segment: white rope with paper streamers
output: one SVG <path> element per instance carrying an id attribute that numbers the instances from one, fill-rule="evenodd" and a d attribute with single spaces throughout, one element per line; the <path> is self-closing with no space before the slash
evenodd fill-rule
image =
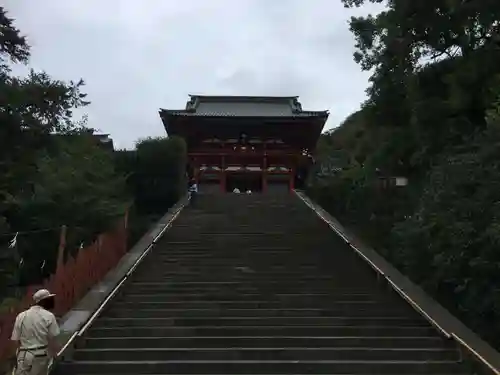
<path id="1" fill-rule="evenodd" d="M 16 232 L 15 236 L 13 238 L 10 242 L 9 244 L 9 248 L 15 248 L 17 245 L 17 239 L 19 232 Z"/>

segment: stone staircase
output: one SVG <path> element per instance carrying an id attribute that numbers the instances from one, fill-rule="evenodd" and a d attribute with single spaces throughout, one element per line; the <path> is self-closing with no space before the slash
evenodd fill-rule
<path id="1" fill-rule="evenodd" d="M 200 196 L 196 206 L 185 209 L 151 254 L 146 258 L 110 305 L 87 332 L 85 345 L 75 351 L 73 360 L 62 364 L 55 370 L 59 374 L 83 375 L 98 374 L 424 374 L 468 374 L 466 366 L 460 362 L 460 353 L 454 345 L 439 336 L 438 332 L 395 293 L 377 284 L 376 277 L 370 268 L 302 202 L 294 195 L 230 195 Z"/>

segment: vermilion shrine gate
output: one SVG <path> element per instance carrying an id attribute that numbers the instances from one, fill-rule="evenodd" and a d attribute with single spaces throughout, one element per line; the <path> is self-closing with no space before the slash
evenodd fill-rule
<path id="1" fill-rule="evenodd" d="M 318 138 L 328 117 L 328 111 L 304 111 L 297 97 L 210 96 L 191 95 L 184 110 L 160 110 L 160 115 L 168 135 L 176 135 L 184 138 L 187 144 L 190 173 L 198 181 L 201 190 L 218 189 L 225 192 L 237 188 L 241 190 L 264 191 L 271 189 L 291 189 L 303 183 Z"/>

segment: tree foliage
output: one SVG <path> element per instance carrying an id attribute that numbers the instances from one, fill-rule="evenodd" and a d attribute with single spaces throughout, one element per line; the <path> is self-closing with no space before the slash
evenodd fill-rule
<path id="1" fill-rule="evenodd" d="M 417 282 L 480 334 L 494 344 L 500 346 L 498 316 L 500 279 L 496 276 L 500 259 L 496 250 L 500 236 L 499 221 L 500 141 L 500 46 L 499 41 L 500 1 L 442 0 L 342 0 L 347 7 L 361 6 L 368 2 L 384 4 L 386 8 L 381 14 L 351 18 L 350 27 L 356 39 L 354 58 L 362 69 L 372 72 L 367 100 L 360 111 L 350 116 L 338 129 L 322 136 L 319 160 L 347 153 L 349 162 L 341 171 L 327 180 L 311 179 L 310 193 L 322 204 L 375 246 L 407 275 Z M 382 184 L 386 177 L 404 176 L 410 180 L 407 187 L 393 187 Z"/>
<path id="2" fill-rule="evenodd" d="M 399 249 L 394 255 L 394 259 L 406 272 L 453 308 L 476 329 L 492 341 L 497 342 L 500 297 L 497 292 L 500 287 L 498 272 L 500 265 L 500 253 L 498 249 L 500 241 L 500 119 L 497 115 L 500 108 L 497 104 L 488 117 L 489 128 L 469 142 L 443 155 L 441 162 L 431 169 L 417 207 L 412 216 L 394 226 L 393 233 L 395 248 Z"/>
<path id="3" fill-rule="evenodd" d="M 130 216 L 131 224 L 130 243 L 133 244 L 148 228 L 154 222 L 160 217 L 185 194 L 187 182 L 185 178 L 186 162 L 186 143 L 180 138 L 174 137 L 168 138 L 158 137 L 145 139 L 138 142 L 134 150 L 122 150 L 115 152 L 115 164 L 118 171 L 126 177 L 128 190 L 134 201 L 133 210 Z"/>
<path id="4" fill-rule="evenodd" d="M 167 138 L 148 138 L 137 143 L 137 154 L 136 191 L 147 192 L 147 194 L 136 195 L 139 207 L 144 207 L 148 210 L 161 210 L 166 211 L 171 205 L 175 203 L 186 190 L 186 182 L 184 178 L 186 161 L 186 146 L 183 140 L 177 137 Z"/>
<path id="5" fill-rule="evenodd" d="M 419 1 L 397 0 L 369 0 L 374 3 L 384 3 L 388 8 L 376 16 L 356 17 L 351 18 L 350 27 L 356 38 L 355 60 L 360 63 L 363 70 L 374 70 L 371 80 L 372 84 L 369 90 L 370 102 L 376 102 L 384 120 L 390 118 L 393 125 L 403 126 L 416 120 L 411 118 L 417 108 L 426 108 L 427 101 L 415 100 L 417 80 L 415 74 L 426 68 L 430 64 L 447 59 L 451 61 L 461 56 L 462 69 L 453 69 L 454 74 L 440 77 L 448 81 L 454 92 L 449 104 L 454 106 L 456 110 L 461 111 L 463 105 L 469 105 L 483 97 L 485 87 L 475 75 L 485 75 L 491 77 L 492 70 L 498 70 L 500 3 L 494 0 L 476 1 L 450 0 L 425 0 Z M 360 0 L 342 0 L 347 7 L 360 6 L 366 1 Z M 482 61 L 482 65 L 474 64 L 478 60 Z M 474 126 L 482 126 L 480 121 Z"/>
<path id="6" fill-rule="evenodd" d="M 164 214 L 184 193 L 186 189 L 185 173 L 186 163 L 186 145 L 182 139 L 175 137 L 157 137 L 144 139 L 137 143 L 135 150 L 124 150 L 116 152 L 116 161 L 118 170 L 122 173 L 126 174 L 129 188 L 134 197 L 136 208 L 144 214 L 155 213 Z"/>
<path id="7" fill-rule="evenodd" d="M 0 301 L 9 286 L 25 285 L 36 282 L 54 271 L 61 224 L 68 227 L 66 254 L 74 254 L 80 247 L 94 241 L 97 234 L 110 229 L 133 203 L 134 207 L 130 220 L 132 242 L 141 236 L 155 218 L 165 213 L 183 194 L 186 182 L 184 178 L 186 159 L 185 143 L 177 138 L 152 138 L 139 141 L 135 150 L 112 153 L 101 146 L 86 123 L 86 119 L 80 120 L 74 118 L 73 109 L 89 104 L 83 91 L 84 80 L 65 82 L 53 78 L 45 72 L 32 71 L 25 77 L 12 76 L 9 64 L 29 62 L 30 49 L 26 39 L 14 25 L 13 21 L 0 6 Z M 15 232 L 20 232 L 15 246 L 9 247 Z"/>
<path id="8" fill-rule="evenodd" d="M 46 151 L 40 153 L 36 161 L 37 173 L 33 176 L 31 189 L 20 192 L 15 198 L 16 207 L 23 216 L 30 216 L 32 227 L 53 226 L 63 223 L 70 226 L 83 228 L 92 223 L 93 229 L 99 232 L 107 230 L 110 223 L 125 212 L 128 204 L 126 200 L 124 177 L 116 174 L 112 154 L 101 147 L 90 134 L 63 135 L 56 140 L 57 150 L 51 153 Z M 31 211 L 30 215 L 26 214 Z"/>
<path id="9" fill-rule="evenodd" d="M 2 7 L 0 7 L 0 26 L 1 30 L 0 37 L 0 61 L 4 62 L 6 58 L 10 58 L 13 62 L 27 62 L 29 57 L 29 45 L 28 45 L 25 37 L 21 35 L 19 30 L 14 26 L 14 21 L 7 14 L 6 10 Z"/>
<path id="10" fill-rule="evenodd" d="M 97 232 L 107 229 L 125 210 L 128 200 L 123 179 L 114 171 L 114 161 L 109 153 L 101 148 L 92 136 L 92 130 L 85 128 L 85 123 L 74 119 L 72 110 L 89 104 L 83 91 L 84 81 L 64 82 L 53 78 L 45 72 L 31 71 L 25 78 L 11 75 L 9 64 L 29 62 L 30 49 L 26 39 L 14 25 L 14 21 L 8 16 L 4 8 L 0 6 L 0 270 L 0 298 L 5 291 L 6 285 L 16 285 L 37 282 L 54 269 L 60 226 L 66 224 L 69 228 L 68 251 L 74 251 L 82 241 L 90 241 Z M 15 247 L 7 247 L 13 236 L 13 232 L 20 232 Z"/>

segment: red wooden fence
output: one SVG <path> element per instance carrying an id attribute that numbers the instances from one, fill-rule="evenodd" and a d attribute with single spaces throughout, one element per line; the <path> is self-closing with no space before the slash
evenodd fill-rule
<path id="1" fill-rule="evenodd" d="M 94 243 L 87 247 L 79 250 L 75 257 L 69 257 L 64 263 L 63 258 L 65 247 L 65 228 L 62 229 L 58 257 L 58 262 L 56 272 L 46 279 L 42 285 L 34 285 L 30 287 L 22 301 L 8 312 L 0 313 L 0 364 L 13 355 L 9 348 L 10 338 L 14 321 L 18 313 L 29 307 L 32 303 L 32 295 L 37 289 L 44 287 L 56 294 L 56 307 L 54 312 L 56 316 L 62 316 L 67 312 L 96 284 L 113 268 L 127 251 L 127 214 L 113 231 L 100 235 Z"/>

